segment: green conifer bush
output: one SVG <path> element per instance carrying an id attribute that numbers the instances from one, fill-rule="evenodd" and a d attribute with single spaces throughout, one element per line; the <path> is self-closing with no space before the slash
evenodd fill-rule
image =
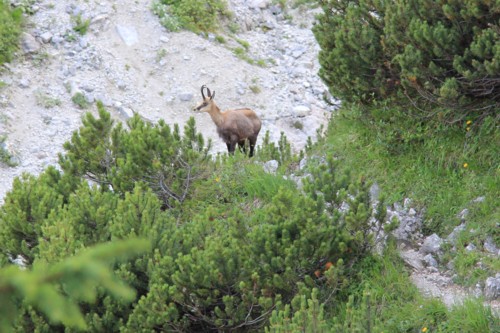
<path id="1" fill-rule="evenodd" d="M 469 115 L 480 118 L 493 114 L 498 115 L 500 99 L 500 84 L 497 78 L 500 71 L 500 44 L 499 31 L 500 6 L 498 2 L 479 0 L 464 2 L 452 0 L 441 1 L 423 0 L 416 1 L 400 0 L 392 2 L 361 0 L 357 1 L 342 0 L 338 1 L 319 1 L 324 11 L 314 29 L 315 35 L 322 49 L 319 57 L 321 65 L 320 75 L 330 88 L 331 94 L 345 101 L 369 103 L 390 98 L 398 104 L 402 103 L 419 108 L 405 111 L 407 115 L 417 115 L 444 121 L 458 121 Z"/>
<path id="2" fill-rule="evenodd" d="M 172 128 L 163 121 L 154 126 L 143 121 L 137 114 L 128 121 L 129 131 L 125 130 L 121 123 L 113 128 L 113 121 L 100 103 L 98 103 L 99 119 L 95 118 L 91 113 L 87 113 L 83 120 L 84 125 L 79 131 L 74 133 L 71 140 L 64 145 L 67 153 L 60 156 L 60 163 L 64 172 L 79 177 L 83 177 L 106 189 L 121 193 L 129 192 L 135 187 L 137 182 L 146 183 L 160 197 L 166 207 L 171 207 L 176 204 L 182 203 L 186 198 L 193 182 L 198 176 L 202 162 L 207 160 L 211 143 L 205 146 L 204 139 L 196 130 L 193 117 L 188 121 L 181 136 L 178 124 Z"/>
<path id="3" fill-rule="evenodd" d="M 313 169 L 302 191 L 285 179 L 264 184 L 266 177 L 247 183 L 250 178 L 265 175 L 261 165 L 252 163 L 242 156 L 221 157 L 213 161 L 208 158 L 208 151 L 191 118 L 181 135 L 179 126 L 170 127 L 163 122 L 148 124 L 136 115 L 127 122 L 127 127 L 115 123 L 100 104 L 97 118 L 89 113 L 84 116 L 83 125 L 63 147 L 67 150 L 60 155 L 61 172 L 52 166 L 39 176 L 26 175 L 16 180 L 0 211 L 0 241 L 3 258 L 21 256 L 27 259 L 28 269 L 55 264 L 103 242 L 143 238 L 150 240 L 153 250 L 136 258 L 113 265 L 116 276 L 138 291 L 132 306 L 111 297 L 99 286 L 92 297 L 95 303 L 79 305 L 89 331 L 114 331 L 133 332 L 168 331 L 203 332 L 217 330 L 256 331 L 266 326 L 273 311 L 281 309 L 301 295 L 309 295 L 315 287 L 318 301 L 329 303 L 342 295 L 355 271 L 358 259 L 369 254 L 373 241 L 368 232 L 374 220 L 382 218 L 377 211 L 372 211 L 367 187 L 363 181 L 351 183 L 349 176 L 338 176 L 333 158 Z M 54 331 L 59 327 L 37 308 L 20 306 L 16 321 L 18 330 Z M 277 147 L 263 147 L 285 163 L 292 158 L 284 135 Z M 338 210 L 344 202 L 350 207 L 344 211 Z"/>
<path id="4" fill-rule="evenodd" d="M 134 290 L 120 281 L 116 279 L 109 265 L 118 258 L 124 258 L 139 254 L 148 249 L 148 242 L 144 240 L 130 240 L 126 241 L 104 244 L 85 251 L 79 255 L 49 266 L 40 263 L 32 269 L 24 270 L 12 265 L 0 269 L 0 331 L 5 332 L 13 332 L 21 326 L 16 320 L 22 321 L 30 316 L 39 318 L 38 325 L 30 327 L 32 331 L 50 332 L 48 321 L 56 326 L 62 324 L 67 327 L 80 330 L 88 328 L 78 305 L 79 301 L 90 303 L 94 302 L 97 297 L 97 290 L 102 290 L 125 303 L 131 302 L 134 298 Z M 37 314 L 37 310 L 44 314 L 44 318 Z M 21 311 L 21 317 L 16 315 Z"/>

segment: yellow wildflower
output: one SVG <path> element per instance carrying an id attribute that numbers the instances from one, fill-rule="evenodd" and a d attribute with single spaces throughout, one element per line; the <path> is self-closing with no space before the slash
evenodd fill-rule
<path id="1" fill-rule="evenodd" d="M 468 127 L 467 126 L 466 131 L 470 131 L 470 127 Z"/>
<path id="2" fill-rule="evenodd" d="M 468 166 L 468 163 L 464 163 L 463 166 L 465 168 L 469 167 Z"/>
<path id="3" fill-rule="evenodd" d="M 220 182 L 220 177 L 216 177 L 215 180 L 216 182 Z"/>
<path id="4" fill-rule="evenodd" d="M 473 121 L 469 120 L 465 123 L 468 125 L 472 124 L 472 122 Z"/>
<path id="5" fill-rule="evenodd" d="M 428 331 L 427 327 L 423 327 L 421 331 L 425 333 L 426 332 Z"/>

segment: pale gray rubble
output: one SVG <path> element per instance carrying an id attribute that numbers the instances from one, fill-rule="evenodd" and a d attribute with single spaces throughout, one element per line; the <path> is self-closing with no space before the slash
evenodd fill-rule
<path id="1" fill-rule="evenodd" d="M 127 1 L 123 0 L 88 2 L 66 0 L 60 1 L 39 0 L 33 7 L 34 14 L 28 17 L 27 29 L 23 37 L 23 43 L 16 60 L 6 66 L 0 77 L 7 87 L 0 89 L 0 135 L 7 137 L 3 145 L 13 156 L 16 167 L 0 166 L 0 204 L 11 186 L 12 180 L 23 172 L 38 174 L 48 165 L 55 165 L 63 144 L 80 125 L 83 113 L 87 111 L 96 112 L 95 107 L 83 110 L 70 100 L 79 93 L 88 104 L 101 100 L 117 121 L 124 121 L 136 113 L 154 123 L 163 118 L 168 124 L 178 123 L 182 126 L 191 116 L 195 117 L 199 131 L 214 142 L 213 153 L 224 152 L 226 148 L 217 135 L 209 115 L 191 112 L 192 108 L 200 99 L 200 87 L 204 83 L 217 92 L 216 102 L 222 109 L 252 107 L 263 120 L 262 137 L 268 130 L 272 141 L 278 141 L 282 131 L 286 134 L 295 152 L 305 147 L 308 135 L 314 137 L 319 126 L 326 123 L 333 108 L 322 101 L 327 89 L 318 77 L 319 64 L 317 60 L 318 46 L 309 28 L 314 20 L 314 13 L 307 10 L 290 10 L 287 16 L 292 18 L 285 21 L 283 11 L 267 1 L 229 1 L 229 8 L 235 12 L 233 24 L 240 24 L 240 29 L 234 34 L 226 35 L 227 44 L 218 43 L 212 34 L 207 37 L 186 31 L 170 32 L 162 27 L 157 16 L 152 13 L 150 0 Z M 238 58 L 233 51 L 238 39 L 248 44 L 247 56 L 257 62 L 266 63 L 266 68 Z M 82 36 L 73 30 L 75 17 L 90 21 L 89 31 Z"/>

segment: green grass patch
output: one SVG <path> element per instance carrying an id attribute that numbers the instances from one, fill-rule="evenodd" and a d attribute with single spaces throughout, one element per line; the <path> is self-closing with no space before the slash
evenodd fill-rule
<path id="1" fill-rule="evenodd" d="M 22 10 L 20 9 L 12 10 L 7 2 L 0 1 L 0 65 L 4 64 L 3 63 L 11 61 L 14 53 L 17 50 L 19 37 L 21 32 L 22 16 Z"/>
<path id="2" fill-rule="evenodd" d="M 468 300 L 462 305 L 458 305 L 448 310 L 443 303 L 435 299 L 429 299 L 422 297 L 411 281 L 402 261 L 394 245 L 390 245 L 382 257 L 368 258 L 362 263 L 363 267 L 359 271 L 360 275 L 356 278 L 363 282 L 355 287 L 352 294 L 357 301 L 351 311 L 357 312 L 362 309 L 363 292 L 369 291 L 371 302 L 371 310 L 372 325 L 376 332 L 461 332 L 494 332 L 499 323 L 499 318 L 494 317 L 490 309 L 483 306 L 481 299 Z M 360 318 L 366 322 L 366 313 Z M 341 312 L 340 315 L 346 318 L 346 314 Z"/>
<path id="3" fill-rule="evenodd" d="M 462 304 L 449 309 L 439 300 L 423 298 L 411 281 L 404 265 L 398 254 L 395 246 L 390 244 L 383 256 L 367 256 L 354 268 L 358 274 L 350 277 L 348 287 L 341 302 L 340 297 L 334 302 L 317 302 L 321 299 L 329 299 L 330 289 L 320 287 L 310 295 L 302 295 L 302 301 L 299 308 L 297 300 L 291 302 L 293 310 L 287 309 L 274 312 L 266 332 L 389 332 L 393 333 L 414 332 L 450 333 L 461 332 L 486 332 L 496 333 L 499 326 L 499 319 L 493 316 L 491 309 L 484 307 L 480 299 L 467 300 Z"/>
<path id="4" fill-rule="evenodd" d="M 496 244 L 500 244 L 500 237 L 497 224 L 500 217 L 500 207 L 497 202 L 500 195 L 500 137 L 499 124 L 492 119 L 486 119 L 477 125 L 471 120 L 464 120 L 463 124 L 451 126 L 413 123 L 400 112 L 381 108 L 372 110 L 373 117 L 368 119 L 357 108 L 340 110 L 331 120 L 325 142 L 316 149 L 323 151 L 330 150 L 338 157 L 340 169 L 350 170 L 355 174 L 364 174 L 368 179 L 378 182 L 389 202 L 397 202 L 409 197 L 419 206 L 425 209 L 425 217 L 423 229 L 424 234 L 438 233 L 444 238 L 461 222 L 457 215 L 464 209 L 468 209 L 469 213 L 466 218 L 466 230 L 461 235 L 456 254 L 450 255 L 450 260 L 456 256 L 454 263 L 459 277 L 457 281 L 467 285 L 481 281 L 499 271 L 500 259 L 486 256 L 482 252 L 484 242 L 489 235 Z M 476 252 L 468 252 L 463 249 L 472 242 L 477 248 Z M 480 197 L 484 197 L 484 201 L 475 201 Z M 451 251 L 451 245 L 447 251 Z"/>
<path id="5" fill-rule="evenodd" d="M 160 22 L 168 29 L 172 31 L 176 31 L 180 29 L 187 29 L 195 32 L 206 31 L 216 31 L 219 27 L 219 22 L 222 17 L 231 17 L 231 13 L 227 8 L 226 2 L 221 0 L 211 0 L 207 1 L 195 0 L 156 0 L 153 4 L 153 12 L 160 17 Z"/>
<path id="6" fill-rule="evenodd" d="M 38 105 L 48 109 L 51 108 L 62 105 L 61 104 L 61 100 L 55 97 L 51 96 L 47 93 L 40 90 L 38 90 L 34 92 L 37 104 Z"/>
<path id="7" fill-rule="evenodd" d="M 80 108 L 83 109 L 89 108 L 90 104 L 86 99 L 83 93 L 79 92 L 76 92 L 72 97 L 72 102 Z"/>
<path id="8" fill-rule="evenodd" d="M 82 36 L 86 34 L 90 25 L 90 19 L 83 19 L 81 13 L 77 15 L 72 17 L 73 26 L 73 30 Z"/>
<path id="9" fill-rule="evenodd" d="M 13 156 L 12 155 L 7 149 L 5 146 L 5 142 L 6 138 L 5 136 L 0 136 L 0 164 L 3 164 L 10 167 L 13 167 L 17 165 L 13 160 Z"/>
<path id="10" fill-rule="evenodd" d="M 390 202 L 400 201 L 409 196 L 426 209 L 425 233 L 437 232 L 442 235 L 458 224 L 457 213 L 468 207 L 473 215 L 473 220 L 487 220 L 494 214 L 498 214 L 499 205 L 475 205 L 470 202 L 483 195 L 490 202 L 500 196 L 500 132 L 496 130 L 498 126 L 489 121 L 469 131 L 461 127 L 435 128 L 422 128 L 422 124 L 412 126 L 398 118 L 376 123 L 363 118 L 357 110 L 341 110 L 331 121 L 326 145 L 338 156 L 343 167 L 359 174 L 364 174 L 371 179 L 378 182 Z"/>

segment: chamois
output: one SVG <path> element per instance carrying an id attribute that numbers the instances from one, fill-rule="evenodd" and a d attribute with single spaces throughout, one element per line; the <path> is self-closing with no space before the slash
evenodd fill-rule
<path id="1" fill-rule="evenodd" d="M 216 92 L 212 92 L 204 84 L 201 88 L 202 102 L 193 109 L 196 111 L 208 112 L 216 126 L 219 135 L 226 144 L 229 154 L 233 154 L 237 143 L 239 148 L 246 154 L 245 142 L 248 138 L 250 149 L 249 157 L 254 156 L 254 150 L 258 135 L 261 128 L 261 121 L 254 111 L 248 108 L 229 110 L 222 112 L 213 100 Z M 204 93 L 205 88 L 207 91 L 207 97 Z"/>

